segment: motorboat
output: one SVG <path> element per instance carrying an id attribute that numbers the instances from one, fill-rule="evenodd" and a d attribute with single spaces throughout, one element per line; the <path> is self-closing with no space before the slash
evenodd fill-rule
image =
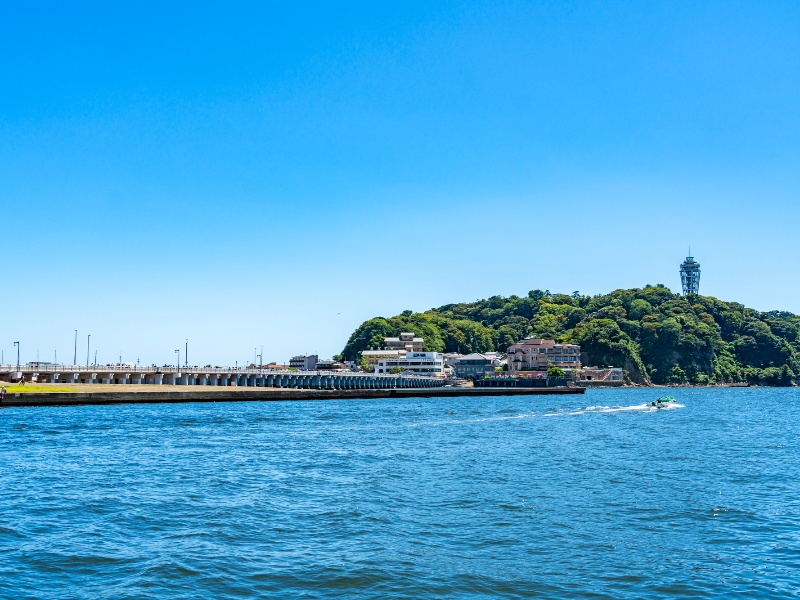
<path id="1" fill-rule="evenodd" d="M 671 403 L 676 402 L 675 398 L 671 396 L 665 396 L 660 398 L 650 403 L 651 406 L 659 409 L 665 407 Z"/>

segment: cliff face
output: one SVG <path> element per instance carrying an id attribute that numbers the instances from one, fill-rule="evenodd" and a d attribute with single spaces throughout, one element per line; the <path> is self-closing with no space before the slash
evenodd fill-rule
<path id="1" fill-rule="evenodd" d="M 517 340 L 532 336 L 580 344 L 592 364 L 623 366 L 633 381 L 641 383 L 730 383 L 743 381 L 771 385 L 791 385 L 795 377 L 800 377 L 800 316 L 780 311 L 762 313 L 736 303 L 705 296 L 681 297 L 660 285 L 593 296 L 555 294 L 534 289 L 526 296 L 494 297 L 470 303 L 450 304 L 421 313 L 406 312 L 390 318 L 377 317 L 363 323 L 351 336 L 341 354 L 348 360 L 356 360 L 363 349 L 382 347 L 384 337 L 397 335 L 403 330 L 425 337 L 425 351 L 468 352 L 504 351 Z"/>

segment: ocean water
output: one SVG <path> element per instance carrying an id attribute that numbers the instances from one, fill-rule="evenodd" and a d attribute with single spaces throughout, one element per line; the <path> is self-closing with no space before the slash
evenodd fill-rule
<path id="1" fill-rule="evenodd" d="M 678 404 L 659 411 L 644 406 L 664 389 L 590 390 L 583 396 L 450 398 L 396 400 L 172 404 L 0 409 L 0 598 L 485 598 L 797 597 L 800 593 L 800 389 L 674 389 Z"/>

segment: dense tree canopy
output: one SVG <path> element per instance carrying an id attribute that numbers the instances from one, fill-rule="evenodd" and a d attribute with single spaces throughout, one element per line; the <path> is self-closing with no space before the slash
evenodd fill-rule
<path id="1" fill-rule="evenodd" d="M 676 295 L 661 284 L 594 296 L 553 294 L 548 291 L 533 290 L 525 297 L 494 297 L 469 303 L 450 304 L 421 313 L 408 311 L 391 318 L 376 317 L 364 323 L 351 335 L 341 355 L 348 360 L 358 360 L 361 350 L 383 347 L 383 338 L 408 331 L 423 337 L 425 351 L 470 353 L 496 350 L 505 351 L 513 343 L 525 337 L 539 337 L 580 344 L 592 365 L 624 367 L 632 380 L 659 383 L 719 383 L 744 381 L 774 385 L 791 385 L 793 379 L 800 376 L 800 317 L 788 312 L 776 311 L 761 313 L 737 303 L 725 302 L 712 297 Z"/>

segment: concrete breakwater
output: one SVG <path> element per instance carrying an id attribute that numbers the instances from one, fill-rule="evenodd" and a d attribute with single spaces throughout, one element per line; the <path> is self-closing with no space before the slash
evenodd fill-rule
<path id="1" fill-rule="evenodd" d="M 7 394 L 1 406 L 52 406 L 157 403 L 258 401 L 340 400 L 349 399 L 382 399 L 456 397 L 581 394 L 586 390 L 582 388 L 499 388 L 487 389 L 439 387 L 433 388 L 360 389 L 324 390 L 259 388 L 227 389 L 182 389 L 168 388 L 164 390 L 131 392 L 116 391 L 40 392 Z"/>

